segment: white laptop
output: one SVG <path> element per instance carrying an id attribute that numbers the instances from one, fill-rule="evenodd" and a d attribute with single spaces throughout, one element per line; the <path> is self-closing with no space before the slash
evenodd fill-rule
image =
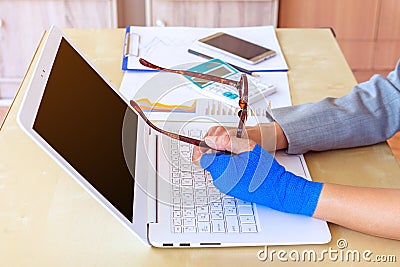
<path id="1" fill-rule="evenodd" d="M 206 247 L 305 244 L 316 244 L 329 242 L 331 237 L 326 222 L 320 220 L 299 215 L 286 214 L 258 205 L 223 195 L 213 186 L 210 175 L 190 162 L 191 147 L 151 130 L 129 105 L 129 100 L 124 98 L 96 69 L 76 48 L 59 29 L 53 27 L 49 33 L 19 112 L 18 122 L 27 134 L 39 145 L 88 192 L 96 199 L 121 223 L 146 244 L 158 247 Z M 165 123 L 160 126 L 199 138 L 207 131 L 211 124 L 204 119 L 187 123 L 177 122 Z M 277 159 L 290 170 L 310 180 L 310 178 L 303 156 L 289 156 L 278 152 Z"/>

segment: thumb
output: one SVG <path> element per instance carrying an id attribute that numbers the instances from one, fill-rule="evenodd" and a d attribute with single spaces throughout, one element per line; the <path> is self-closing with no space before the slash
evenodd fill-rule
<path id="1" fill-rule="evenodd" d="M 240 154 L 240 153 L 253 150 L 256 144 L 253 140 L 234 137 L 228 135 L 225 135 L 221 136 L 209 136 L 205 137 L 204 142 L 205 140 L 206 144 L 212 148 L 220 150 L 226 150 L 234 153 L 235 154 Z"/>

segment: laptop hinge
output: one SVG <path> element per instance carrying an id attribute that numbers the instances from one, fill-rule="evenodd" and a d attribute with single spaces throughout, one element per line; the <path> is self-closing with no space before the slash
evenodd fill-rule
<path id="1" fill-rule="evenodd" d="M 150 129 L 149 132 L 149 143 L 148 150 L 149 164 L 148 168 L 147 193 L 147 223 L 157 222 L 157 182 L 157 174 L 158 164 L 157 159 L 158 139 L 156 134 L 152 134 Z"/>

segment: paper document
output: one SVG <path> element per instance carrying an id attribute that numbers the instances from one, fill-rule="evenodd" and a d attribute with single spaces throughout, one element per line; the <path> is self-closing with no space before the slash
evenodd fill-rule
<path id="1" fill-rule="evenodd" d="M 186 27 L 152 27 L 130 26 L 126 29 L 128 36 L 134 33 L 135 41 L 131 38 L 126 38 L 126 45 L 132 45 L 137 46 L 138 50 L 134 49 L 139 53 L 130 53 L 131 48 L 124 47 L 122 70 L 149 70 L 140 64 L 138 60 L 141 57 L 157 65 L 170 68 L 182 64 L 196 62 L 202 62 L 206 60 L 187 52 L 189 48 L 214 58 L 218 58 L 228 63 L 239 66 L 251 71 L 287 71 L 288 67 L 276 36 L 274 26 L 268 26 L 245 27 L 233 28 L 208 28 Z M 256 64 L 248 64 L 229 56 L 198 44 L 197 40 L 217 32 L 224 32 L 276 51 L 276 56 Z"/>
<path id="2" fill-rule="evenodd" d="M 128 99 L 134 99 L 145 111 L 149 110 L 168 113 L 173 112 L 191 113 L 198 115 L 232 115 L 236 116 L 238 107 L 236 108 L 212 99 L 203 95 L 193 86 L 188 85 L 188 81 L 183 76 L 175 74 L 162 72 L 126 72 L 121 83 L 120 92 Z M 261 74 L 256 78 L 268 83 L 274 84 L 278 91 L 262 100 L 251 105 L 251 109 L 250 116 L 264 116 L 265 112 L 270 100 L 273 108 L 288 106 L 292 105 L 287 75 L 287 72 L 266 72 Z"/>

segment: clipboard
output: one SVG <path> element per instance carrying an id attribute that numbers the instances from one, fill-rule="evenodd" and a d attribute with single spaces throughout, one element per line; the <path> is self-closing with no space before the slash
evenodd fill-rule
<path id="1" fill-rule="evenodd" d="M 122 70 L 129 70 L 128 65 L 128 58 L 132 56 L 138 57 L 139 55 L 139 51 L 140 35 L 135 33 L 131 32 L 131 27 L 127 26 L 126 29 L 124 40 L 123 56 L 122 65 Z"/>

